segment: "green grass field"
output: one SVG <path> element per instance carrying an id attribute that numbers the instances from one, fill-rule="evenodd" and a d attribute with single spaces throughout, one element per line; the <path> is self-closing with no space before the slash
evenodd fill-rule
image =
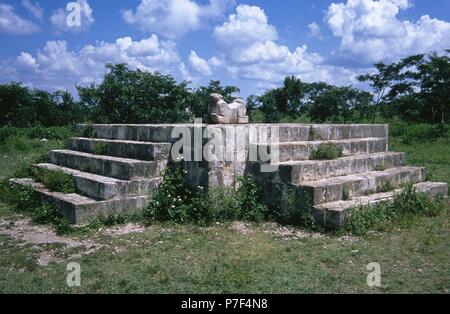
<path id="1" fill-rule="evenodd" d="M 118 235 L 104 229 L 88 234 L 80 234 L 55 240 L 50 228 L 30 225 L 26 229 L 22 226 L 23 218 L 11 211 L 10 205 L 0 204 L 0 292 L 5 293 L 186 293 L 450 293 L 450 215 L 431 218 L 417 218 L 408 226 L 394 227 L 383 233 L 373 233 L 360 237 L 321 235 L 283 227 L 273 224 L 217 224 L 208 228 L 157 224 L 147 228 L 137 228 L 135 232 Z M 433 180 L 450 181 L 450 150 L 449 139 L 433 142 L 404 145 L 392 138 L 391 150 L 407 152 L 408 163 L 430 167 Z M 2 146 L 0 169 L 0 177 L 10 176 L 22 161 L 38 156 L 47 150 L 63 144 L 57 142 L 41 143 L 35 139 L 25 147 L 16 147 L 11 143 Z M 81 287 L 69 288 L 66 283 L 67 264 L 73 261 L 81 265 Z M 381 266 L 381 287 L 370 288 L 367 284 L 367 263 L 376 262 Z M 32 237 L 27 239 L 24 235 L 43 231 L 57 243 L 41 243 Z M 67 247 L 59 242 L 72 241 L 84 244 L 76 247 Z M 48 266 L 39 266 L 43 259 L 48 261 Z M 120 230 L 126 230 L 125 226 L 119 226 Z"/>

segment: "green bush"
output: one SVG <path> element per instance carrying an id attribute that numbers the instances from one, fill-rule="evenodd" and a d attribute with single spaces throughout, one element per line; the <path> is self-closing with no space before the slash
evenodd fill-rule
<path id="1" fill-rule="evenodd" d="M 162 221 L 173 221 L 177 223 L 183 223 L 190 222 L 192 219 L 191 213 L 192 205 L 192 200 L 194 197 L 194 192 L 188 185 L 185 178 L 185 174 L 180 163 L 171 163 L 166 169 L 163 176 L 163 181 L 157 190 L 150 203 L 145 213 L 145 217 L 151 220 Z"/>
<path id="2" fill-rule="evenodd" d="M 240 186 L 237 192 L 236 198 L 237 202 L 237 206 L 239 210 L 237 215 L 239 220 L 249 221 L 260 222 L 268 218 L 269 214 L 268 210 L 266 206 L 262 204 L 262 192 L 260 188 L 257 184 L 255 180 L 250 176 L 245 176 L 240 179 Z"/>
<path id="3" fill-rule="evenodd" d="M 423 123 L 419 124 L 412 124 L 403 122 L 391 124 L 390 129 L 391 136 L 401 138 L 402 143 L 408 145 L 414 142 L 421 142 L 443 138 L 447 137 L 449 129 L 448 125 L 444 124 L 427 124 Z"/>
<path id="4" fill-rule="evenodd" d="M 26 186 L 25 187 L 12 185 L 9 181 L 9 179 L 3 179 L 0 183 L 0 200 L 13 206 L 13 209 L 20 212 L 24 212 L 29 210 L 31 208 L 38 206 L 39 202 L 38 198 L 36 197 L 36 193 L 32 187 Z"/>
<path id="5" fill-rule="evenodd" d="M 236 190 L 225 188 L 212 189 L 206 193 L 201 187 L 194 188 L 190 187 L 186 181 L 185 174 L 180 163 L 172 163 L 165 171 L 163 181 L 154 195 L 148 207 L 144 212 L 144 219 L 147 221 L 169 221 L 182 224 L 185 223 L 194 223 L 202 225 L 208 225 L 215 221 L 231 221 L 237 219 L 247 221 L 251 221 L 260 222 L 268 217 L 268 212 L 266 207 L 262 205 L 261 198 L 261 192 L 253 178 L 246 176 L 240 180 L 240 188 Z"/>
<path id="6" fill-rule="evenodd" d="M 311 160 L 331 160 L 341 158 L 343 155 L 343 149 L 339 145 L 332 143 L 322 143 L 316 148 L 311 152 L 310 157 Z"/>

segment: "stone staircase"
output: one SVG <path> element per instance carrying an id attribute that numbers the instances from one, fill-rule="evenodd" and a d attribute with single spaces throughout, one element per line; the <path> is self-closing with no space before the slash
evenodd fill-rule
<path id="1" fill-rule="evenodd" d="M 259 162 L 241 162 L 237 160 L 225 163 L 204 162 L 187 164 L 188 176 L 198 185 L 213 187 L 211 181 L 220 186 L 228 184 L 212 176 L 223 178 L 236 177 L 252 173 L 263 188 L 266 203 L 285 207 L 287 194 L 294 195 L 296 210 L 312 208 L 316 219 L 326 225 L 340 225 L 349 209 L 362 204 L 371 204 L 393 198 L 406 183 L 412 182 L 419 191 L 426 192 L 432 197 L 440 194 L 447 198 L 447 184 L 427 182 L 425 168 L 405 166 L 405 154 L 388 151 L 388 125 L 309 125 L 291 124 L 269 125 L 248 125 L 200 125 L 201 130 L 210 128 L 219 129 L 239 128 L 239 133 L 248 136 L 244 141 L 236 141 L 235 156 L 248 154 L 250 145 L 260 146 L 264 149 L 280 151 L 277 161 Z M 55 171 L 60 171 L 73 176 L 78 194 L 65 194 L 48 190 L 41 184 L 30 179 L 13 179 L 12 184 L 32 186 L 44 199 L 55 203 L 59 211 L 73 223 L 82 224 L 99 215 L 107 216 L 144 208 L 148 205 L 153 192 L 162 181 L 161 177 L 170 157 L 171 147 L 179 138 L 172 138 L 172 132 L 177 125 L 78 125 L 77 129 L 79 137 L 70 140 L 70 149 L 50 151 L 50 163 L 39 164 L 35 167 Z M 270 144 L 252 144 L 248 135 L 248 127 L 278 127 L 278 141 Z M 343 157 L 335 160 L 309 160 L 311 152 L 322 143 L 335 143 L 343 148 Z M 262 172 L 260 168 L 268 164 L 276 166 L 276 172 Z M 199 125 L 186 125 L 191 130 Z"/>
<path id="2" fill-rule="evenodd" d="M 91 138 L 79 137 L 70 139 L 70 150 L 54 150 L 49 153 L 50 163 L 37 164 L 35 167 L 52 171 L 59 171 L 73 176 L 78 194 L 65 194 L 48 190 L 41 184 L 30 179 L 12 179 L 13 184 L 32 186 L 46 201 L 51 201 L 55 203 L 59 212 L 68 218 L 70 222 L 80 224 L 88 222 L 92 218 L 99 215 L 107 216 L 144 208 L 148 205 L 152 193 L 162 181 L 162 173 L 167 164 L 172 143 L 166 142 L 151 142 L 144 138 L 132 138 L 128 139 L 117 134 L 103 138 L 101 125 L 97 130 L 92 131 Z M 84 126 L 80 125 L 77 130 L 79 134 L 85 133 Z M 108 130 L 118 130 L 112 126 L 109 126 Z"/>
<path id="3" fill-rule="evenodd" d="M 285 204 L 289 202 L 294 204 L 295 210 L 304 209 L 312 210 L 315 219 L 324 225 L 335 226 L 342 224 L 349 213 L 349 209 L 364 205 L 373 204 L 392 199 L 399 193 L 406 184 L 412 183 L 417 190 L 426 193 L 431 197 L 440 195 L 446 198 L 448 191 L 447 183 L 433 182 L 427 182 L 425 168 L 405 166 L 405 153 L 388 152 L 388 125 L 316 125 L 307 127 L 315 130 L 307 135 L 305 130 L 284 136 L 280 136 L 280 142 L 268 144 L 264 144 L 264 149 L 279 150 L 279 156 L 277 161 L 252 163 L 250 172 L 256 177 L 265 192 L 265 199 L 266 203 L 280 207 L 287 211 L 292 209 Z M 310 160 L 311 152 L 323 143 L 333 143 L 343 148 L 343 157 L 335 160 Z M 261 172 L 261 165 L 277 166 L 277 172 Z"/>

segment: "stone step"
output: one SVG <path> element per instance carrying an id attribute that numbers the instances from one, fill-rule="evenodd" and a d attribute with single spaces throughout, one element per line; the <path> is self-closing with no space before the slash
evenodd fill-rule
<path id="1" fill-rule="evenodd" d="M 273 129 L 275 126 L 278 131 L 279 142 L 308 141 L 335 140 L 339 140 L 359 138 L 388 138 L 389 125 L 370 125 L 364 124 L 360 125 L 302 124 L 249 124 L 243 126 L 247 127 Z M 94 124 L 90 125 L 80 124 L 77 127 L 77 132 L 83 137 L 91 137 L 116 140 L 126 140 L 152 142 L 169 142 L 173 143 L 178 137 L 172 138 L 172 132 L 175 127 L 185 127 L 192 130 L 195 127 L 207 128 L 206 124 L 201 125 L 187 124 L 162 124 L 137 125 L 115 124 Z M 219 125 L 211 125 L 211 127 L 216 127 Z"/>
<path id="2" fill-rule="evenodd" d="M 314 207 L 314 217 L 320 222 L 328 226 L 335 227 L 343 224 L 345 221 L 352 208 L 356 208 L 365 205 L 374 205 L 381 202 L 392 200 L 396 195 L 402 191 L 402 189 L 398 189 L 394 191 L 382 193 L 378 193 L 370 195 L 357 197 L 350 200 L 325 203 Z M 438 196 L 448 198 L 448 184 L 441 182 L 422 182 L 414 185 L 417 191 L 425 193 L 431 198 Z"/>
<path id="3" fill-rule="evenodd" d="M 70 150 L 55 150 L 50 152 L 51 163 L 68 168 L 75 169 L 80 171 L 123 180 L 130 180 L 136 178 L 142 178 L 159 177 L 163 169 L 164 169 L 168 161 L 145 161 L 133 159 L 106 156 L 102 156 Z"/>
<path id="4" fill-rule="evenodd" d="M 170 154 L 171 144 L 169 143 L 156 143 L 135 141 L 117 140 L 112 140 L 88 138 L 72 138 L 70 141 L 70 147 L 72 150 L 101 155 L 135 159 L 148 161 L 163 160 L 168 158 Z"/>
<path id="5" fill-rule="evenodd" d="M 312 152 L 319 147 L 319 145 L 328 143 L 340 146 L 343 150 L 343 156 L 352 156 L 364 154 L 370 154 L 388 151 L 388 140 L 384 138 L 365 138 L 361 139 L 332 140 L 328 141 L 309 141 L 273 143 L 269 145 L 265 144 L 258 144 L 259 148 L 270 153 L 274 154 L 274 152 L 278 151 L 278 157 L 272 157 L 272 162 L 283 162 L 292 161 L 309 160 Z"/>
<path id="6" fill-rule="evenodd" d="M 286 182 L 296 184 L 305 181 L 313 181 L 335 177 L 381 170 L 403 166 L 405 163 L 405 153 L 385 152 L 373 154 L 361 155 L 346 157 L 334 160 L 323 161 L 317 160 L 295 161 L 286 162 L 274 164 L 279 170 L 272 172 L 261 172 L 261 163 L 252 163 L 250 171 L 256 176 L 264 180 L 269 180 L 277 182 Z"/>
<path id="7" fill-rule="evenodd" d="M 139 141 L 146 142 L 153 142 L 174 143 L 181 137 L 179 136 L 172 137 L 172 133 L 175 128 L 184 128 L 190 130 L 193 135 L 194 126 L 197 127 L 203 128 L 205 125 L 183 124 L 136 124 L 138 125 L 128 124 L 123 125 L 119 124 L 94 124 L 90 125 L 80 124 L 75 127 L 77 132 L 81 137 L 88 138 L 94 138 L 114 140 Z"/>
<path id="8" fill-rule="evenodd" d="M 87 223 L 93 218 L 101 216 L 105 217 L 112 216 L 127 212 L 134 212 L 146 208 L 150 201 L 151 195 L 131 197 L 124 199 L 117 199 L 98 201 L 88 197 L 77 194 L 66 194 L 58 192 L 54 192 L 47 189 L 41 184 L 36 182 L 31 179 L 11 179 L 11 184 L 19 186 L 30 186 L 36 191 L 43 201 L 53 203 L 61 215 L 67 218 L 70 223 L 75 224 L 83 224 Z"/>
<path id="9" fill-rule="evenodd" d="M 315 181 L 311 181 L 301 182 L 298 186 L 298 193 L 302 196 L 304 200 L 311 201 L 313 205 L 349 199 L 359 196 L 373 194 L 379 192 L 388 192 L 388 190 L 392 190 L 400 188 L 404 183 L 416 183 L 424 181 L 426 178 L 425 169 L 418 167 L 399 167 L 381 171 L 376 171 L 359 174 L 337 177 Z"/>
<path id="10" fill-rule="evenodd" d="M 85 196 L 98 200 L 106 200 L 116 198 L 121 198 L 147 195 L 156 188 L 158 187 L 162 180 L 162 177 L 150 178 L 142 178 L 129 181 L 121 180 L 113 178 L 101 176 L 72 169 L 52 164 L 36 164 L 35 167 L 52 171 L 59 171 L 73 176 L 76 188 Z"/>
<path id="11" fill-rule="evenodd" d="M 306 125 L 298 124 L 279 124 L 279 142 L 313 141 L 344 140 L 348 139 L 377 138 L 388 138 L 389 129 L 388 125 L 353 124 L 345 125 L 321 124 Z"/>

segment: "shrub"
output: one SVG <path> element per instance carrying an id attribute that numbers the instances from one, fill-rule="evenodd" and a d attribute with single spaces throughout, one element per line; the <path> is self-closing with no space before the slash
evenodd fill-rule
<path id="1" fill-rule="evenodd" d="M 166 170 L 163 177 L 163 181 L 154 195 L 148 207 L 144 212 L 144 219 L 147 221 L 169 221 L 182 224 L 185 223 L 194 223 L 202 225 L 208 225 L 215 221 L 231 221 L 236 219 L 248 221 L 260 222 L 268 217 L 268 211 L 261 201 L 261 191 L 252 177 L 246 176 L 240 180 L 240 188 L 236 191 L 231 188 L 219 188 L 204 192 L 201 187 L 193 188 L 189 186 L 186 180 L 184 172 L 180 163 L 172 163 Z"/>
<path id="2" fill-rule="evenodd" d="M 268 218 L 268 209 L 263 205 L 262 200 L 262 193 L 260 188 L 257 184 L 253 177 L 249 176 L 245 176 L 240 179 L 240 186 L 237 192 L 236 198 L 237 202 L 237 206 L 239 210 L 238 215 L 238 219 L 249 221 L 260 222 L 267 218 Z"/>
<path id="3" fill-rule="evenodd" d="M 0 200 L 13 206 L 13 209 L 20 212 L 28 211 L 31 208 L 38 206 L 39 202 L 38 198 L 36 197 L 36 193 L 32 187 L 26 186 L 16 186 L 11 184 L 8 179 L 3 179 L 0 184 Z"/>
<path id="4" fill-rule="evenodd" d="M 322 143 L 311 152 L 310 157 L 311 160 L 331 160 L 341 158 L 343 155 L 343 149 L 339 145 L 332 143 Z"/>
<path id="5" fill-rule="evenodd" d="M 165 221 L 173 221 L 179 223 L 185 223 L 191 221 L 192 198 L 194 198 L 193 191 L 188 185 L 186 181 L 184 172 L 180 163 L 171 163 L 166 169 L 163 176 L 163 181 L 157 190 L 150 203 L 144 215 L 148 220 Z"/>
<path id="6" fill-rule="evenodd" d="M 449 127 L 443 123 L 435 125 L 422 123 L 423 124 L 410 124 L 402 122 L 403 123 L 396 123 L 391 125 L 390 131 L 392 136 L 400 138 L 403 144 L 408 145 L 416 141 L 420 142 L 432 140 L 440 138 L 444 138 L 448 135 Z"/>

